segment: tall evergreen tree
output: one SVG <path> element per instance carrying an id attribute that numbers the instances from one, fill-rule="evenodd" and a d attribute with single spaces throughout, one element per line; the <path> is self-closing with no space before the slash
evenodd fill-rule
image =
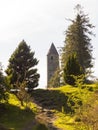
<path id="1" fill-rule="evenodd" d="M 74 53 L 78 54 L 77 55 L 78 61 L 82 68 L 84 72 L 85 73 L 93 67 L 92 60 L 93 59 L 92 56 L 92 47 L 91 42 L 90 35 L 94 35 L 93 34 L 91 30 L 94 26 L 93 25 L 89 23 L 89 19 L 88 15 L 85 15 L 82 10 L 80 5 L 78 5 L 76 6 L 77 12 L 77 14 L 74 20 L 70 20 L 72 23 L 68 28 L 66 32 L 66 35 L 64 47 L 63 47 L 61 56 L 62 62 L 62 66 L 64 66 L 66 64 L 68 57 Z"/>
<path id="2" fill-rule="evenodd" d="M 2 99 L 6 99 L 7 95 L 6 97 L 5 91 L 6 87 L 5 86 L 4 76 L 2 70 L 2 66 L 0 62 L 0 101 Z"/>
<path id="3" fill-rule="evenodd" d="M 35 57 L 34 59 L 34 55 L 35 53 L 31 51 L 30 46 L 28 46 L 24 40 L 23 40 L 16 49 L 11 56 L 9 60 L 9 64 L 7 70 L 6 69 L 7 77 L 9 80 L 9 82 L 12 87 L 12 88 L 16 88 L 16 90 L 18 86 L 16 85 L 18 84 L 22 84 L 20 83 L 26 82 L 26 86 L 30 89 L 32 89 L 38 86 L 39 76 L 38 72 L 37 74 L 37 69 L 35 67 L 38 63 L 38 61 Z"/>

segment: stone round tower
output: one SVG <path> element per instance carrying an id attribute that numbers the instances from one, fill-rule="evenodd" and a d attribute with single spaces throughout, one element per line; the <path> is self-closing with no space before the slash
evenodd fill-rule
<path id="1" fill-rule="evenodd" d="M 56 48 L 53 43 L 52 43 L 47 55 L 47 86 L 48 86 L 49 81 L 59 66 L 59 55 L 56 49 Z"/>

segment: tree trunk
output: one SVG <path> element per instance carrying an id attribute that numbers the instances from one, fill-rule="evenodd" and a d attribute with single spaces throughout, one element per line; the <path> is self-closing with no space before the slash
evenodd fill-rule
<path id="1" fill-rule="evenodd" d="M 23 100 L 20 100 L 21 104 L 21 106 L 24 106 Z"/>

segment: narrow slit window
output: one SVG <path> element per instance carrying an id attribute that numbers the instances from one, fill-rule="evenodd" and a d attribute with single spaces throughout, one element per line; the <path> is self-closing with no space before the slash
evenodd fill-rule
<path id="1" fill-rule="evenodd" d="M 51 60 L 53 60 L 53 56 L 51 56 Z"/>

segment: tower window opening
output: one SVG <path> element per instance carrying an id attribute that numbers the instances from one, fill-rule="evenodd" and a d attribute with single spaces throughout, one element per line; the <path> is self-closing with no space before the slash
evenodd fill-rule
<path id="1" fill-rule="evenodd" d="M 51 56 L 51 60 L 53 60 L 53 56 Z"/>

